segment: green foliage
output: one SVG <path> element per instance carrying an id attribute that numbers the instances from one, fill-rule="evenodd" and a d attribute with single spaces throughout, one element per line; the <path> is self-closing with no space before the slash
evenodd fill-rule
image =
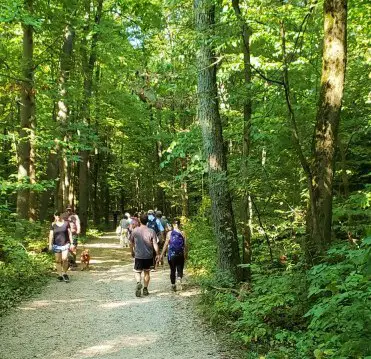
<path id="1" fill-rule="evenodd" d="M 333 228 L 337 235 L 346 238 L 353 238 L 356 240 L 365 236 L 371 234 L 371 228 L 369 219 L 371 218 L 371 185 L 366 185 L 363 190 L 359 190 L 353 193 L 347 199 L 336 198 L 333 214 L 333 221 L 334 223 Z"/>
<path id="2" fill-rule="evenodd" d="M 48 229 L 45 224 L 37 222 L 31 222 L 23 220 L 16 220 L 9 210 L 3 208 L 0 212 L 0 315 L 42 287 L 48 279 L 48 275 L 52 267 L 52 257 L 46 253 Z"/>
<path id="3" fill-rule="evenodd" d="M 371 354 L 371 348 L 369 343 L 371 323 L 370 298 L 371 260 L 371 237 L 367 237 L 358 244 L 340 243 L 332 246 L 321 264 L 309 269 L 299 263 L 289 261 L 283 265 L 267 266 L 264 256 L 259 260 L 262 264 L 252 264 L 251 269 L 253 274 L 251 284 L 242 284 L 239 289 L 231 288 L 217 276 L 216 271 L 198 279 L 203 289 L 201 304 L 202 311 L 214 326 L 230 332 L 235 341 L 246 348 L 247 358 L 258 358 L 258 352 L 268 358 L 363 358 Z M 255 246 L 253 252 L 254 254 L 260 246 Z"/>
<path id="4" fill-rule="evenodd" d="M 22 242 L 9 236 L 0 228 L 0 317 L 7 310 L 42 287 L 48 278 L 48 274 L 52 266 L 52 259 L 49 255 L 44 253 L 40 254 L 26 249 Z M 27 241 L 30 247 L 35 247 L 28 236 Z"/>
<path id="5" fill-rule="evenodd" d="M 358 248 L 343 244 L 335 246 L 329 250 L 325 262 L 312 268 L 308 273 L 309 287 L 309 298 L 314 300 L 313 307 L 304 315 L 310 319 L 307 334 L 304 343 L 316 352 L 316 358 L 360 357 L 371 355 L 370 337 L 371 333 L 371 289 L 370 285 L 371 273 L 370 269 L 371 263 L 371 237 L 364 239 Z"/>
<path id="6" fill-rule="evenodd" d="M 187 236 L 189 251 L 187 265 L 193 273 L 204 278 L 209 276 L 216 270 L 216 262 L 215 262 L 217 246 L 209 222 L 210 200 L 208 197 L 204 197 L 201 205 L 199 209 L 198 216 L 189 221 L 186 225 L 184 229 Z"/>

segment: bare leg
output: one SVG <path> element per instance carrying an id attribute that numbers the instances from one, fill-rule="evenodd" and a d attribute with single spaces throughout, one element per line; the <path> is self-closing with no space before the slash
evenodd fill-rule
<path id="1" fill-rule="evenodd" d="M 135 295 L 138 297 L 142 296 L 141 295 L 142 284 L 141 283 L 141 272 L 135 272 L 135 279 L 137 283 L 136 286 Z"/>
<path id="2" fill-rule="evenodd" d="M 135 275 L 135 279 L 137 283 L 140 282 L 141 282 L 141 272 L 135 272 L 134 275 Z"/>
<path id="3" fill-rule="evenodd" d="M 144 274 L 144 287 L 147 288 L 148 288 L 148 287 L 150 280 L 150 271 L 145 271 Z"/>
<path id="4" fill-rule="evenodd" d="M 62 251 L 61 256 L 62 261 L 63 273 L 65 273 L 66 275 L 68 268 L 68 250 L 64 250 L 66 251 Z"/>
<path id="5" fill-rule="evenodd" d="M 62 253 L 55 253 L 55 257 L 56 267 L 57 273 L 60 275 L 62 275 Z"/>

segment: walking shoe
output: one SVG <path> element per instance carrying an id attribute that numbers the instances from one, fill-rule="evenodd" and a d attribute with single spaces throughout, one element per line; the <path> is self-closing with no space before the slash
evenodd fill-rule
<path id="1" fill-rule="evenodd" d="M 135 294 L 137 297 L 140 297 L 141 295 L 142 284 L 139 282 L 137 282 Z"/>
<path id="2" fill-rule="evenodd" d="M 177 288 L 176 289 L 176 284 L 172 284 L 171 287 L 174 292 L 176 292 Z"/>
<path id="3" fill-rule="evenodd" d="M 149 294 L 148 289 L 149 288 L 145 287 L 143 289 L 143 294 L 144 296 L 148 296 Z"/>
<path id="4" fill-rule="evenodd" d="M 64 280 L 63 277 L 64 276 L 59 275 L 57 278 L 58 281 L 61 282 Z"/>
<path id="5" fill-rule="evenodd" d="M 64 274 L 62 275 L 63 279 L 66 283 L 69 282 L 69 276 L 66 274 Z"/>

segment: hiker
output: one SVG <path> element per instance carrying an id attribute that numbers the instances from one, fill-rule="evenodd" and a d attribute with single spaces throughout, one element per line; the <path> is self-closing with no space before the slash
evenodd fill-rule
<path id="1" fill-rule="evenodd" d="M 72 240 L 69 251 L 71 256 L 70 259 L 70 263 L 71 269 L 75 269 L 77 267 L 76 258 L 78 242 L 78 235 L 80 234 L 81 230 L 80 220 L 78 216 L 73 210 L 73 209 L 72 205 L 67 205 L 66 210 L 65 216 L 65 220 L 69 222 L 70 227 L 72 235 Z"/>
<path id="2" fill-rule="evenodd" d="M 69 276 L 67 275 L 68 265 L 68 254 L 70 246 L 72 242 L 72 235 L 70 226 L 69 222 L 64 219 L 60 212 L 55 212 L 54 217 L 54 221 L 51 225 L 49 235 L 49 250 L 55 252 L 55 258 L 57 273 L 59 274 L 57 278 L 60 282 L 61 281 L 69 282 Z"/>
<path id="3" fill-rule="evenodd" d="M 164 242 L 164 228 L 160 220 L 157 216 L 155 218 L 155 214 L 153 210 L 148 210 L 148 221 L 147 226 L 155 231 L 157 238 L 157 242 L 161 252 Z M 157 262 L 154 262 L 153 265 L 152 271 L 156 271 L 157 267 Z"/>
<path id="4" fill-rule="evenodd" d="M 133 229 L 129 239 L 132 256 L 134 258 L 134 270 L 136 285 L 135 295 L 140 298 L 142 287 L 143 289 L 143 295 L 146 296 L 149 294 L 148 287 L 150 280 L 150 270 L 153 263 L 153 259 L 158 260 L 159 248 L 158 250 L 157 237 L 155 231 L 147 227 L 148 218 L 148 214 L 141 214 L 139 218 L 140 226 Z M 142 282 L 142 272 L 144 272 L 143 281 L 143 285 Z"/>
<path id="5" fill-rule="evenodd" d="M 170 224 L 168 220 L 165 215 L 162 215 L 162 214 L 161 211 L 158 211 L 160 216 L 161 214 L 162 216 L 161 216 L 160 220 L 163 227 L 165 231 L 165 237 L 166 239 L 166 235 L 168 231 L 172 229 Z"/>
<path id="6" fill-rule="evenodd" d="M 128 232 L 130 224 L 129 218 L 127 213 L 125 213 L 121 221 L 120 222 L 120 246 L 123 247 L 129 247 Z"/>
<path id="7" fill-rule="evenodd" d="M 173 292 L 182 289 L 182 283 L 184 264 L 185 260 L 187 257 L 187 253 L 186 238 L 184 234 L 180 229 L 180 220 L 176 218 L 173 222 L 173 230 L 168 232 L 166 240 L 159 259 L 162 259 L 167 249 L 168 249 L 168 253 L 167 257 L 170 268 L 170 279 Z"/>
<path id="8" fill-rule="evenodd" d="M 137 226 L 138 228 L 140 224 L 139 221 L 139 216 L 138 212 L 135 212 L 133 216 L 131 218 L 131 222 L 129 226 L 129 232 L 131 235 L 131 233 Z"/>

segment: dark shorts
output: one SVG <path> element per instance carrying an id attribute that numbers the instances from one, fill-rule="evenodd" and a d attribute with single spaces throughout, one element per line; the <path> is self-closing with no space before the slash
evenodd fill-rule
<path id="1" fill-rule="evenodd" d="M 135 272 L 150 271 L 150 268 L 153 267 L 153 258 L 147 259 L 141 259 L 135 258 L 134 266 L 134 270 Z"/>

